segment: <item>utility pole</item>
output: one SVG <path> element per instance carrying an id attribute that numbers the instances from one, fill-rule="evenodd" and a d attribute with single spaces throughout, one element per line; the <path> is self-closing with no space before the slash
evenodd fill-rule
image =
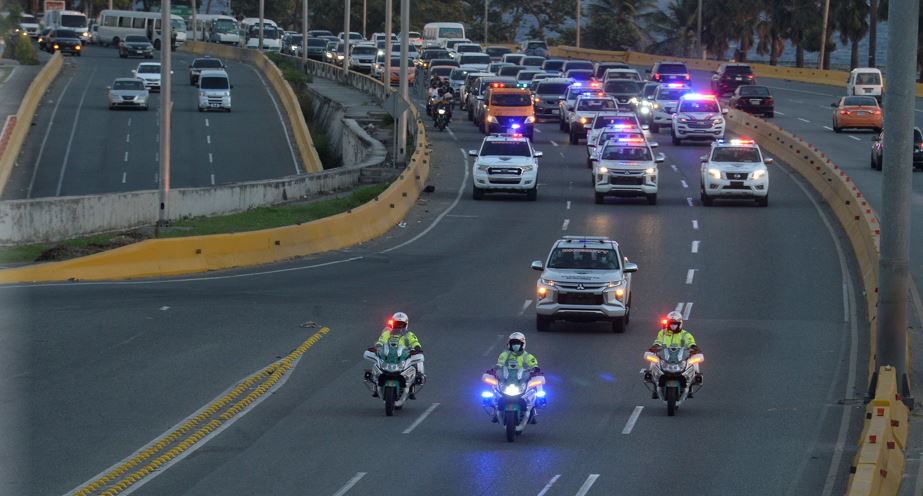
<path id="1" fill-rule="evenodd" d="M 576 42 L 577 48 L 581 48 L 581 23 L 582 13 L 581 0 L 577 0 L 576 21 Z"/>
<path id="2" fill-rule="evenodd" d="M 825 0 L 823 16 L 823 23 L 821 37 L 818 67 L 820 69 L 824 69 L 824 63 L 826 48 L 828 23 L 830 4 L 830 0 Z"/>
<path id="3" fill-rule="evenodd" d="M 392 0 L 386 0 L 385 3 L 386 7 L 385 12 L 385 36 L 386 40 L 385 49 L 385 69 L 382 76 L 384 85 L 386 88 L 390 88 L 392 50 L 392 40 L 393 32 L 392 25 L 393 21 L 392 17 L 393 13 L 393 9 Z"/>
<path id="4" fill-rule="evenodd" d="M 263 50 L 264 40 L 264 0 L 260 0 L 259 5 L 259 33 L 258 48 L 261 52 Z"/>
<path id="5" fill-rule="evenodd" d="M 697 19 L 697 49 L 700 54 L 701 59 L 705 61 L 705 53 L 703 49 L 702 42 L 702 0 L 698 0 Z"/>
<path id="6" fill-rule="evenodd" d="M 159 156 L 160 161 L 159 202 L 158 222 L 157 226 L 159 235 L 159 228 L 166 225 L 168 218 L 168 208 L 170 184 L 171 123 L 172 105 L 172 81 L 171 66 L 172 44 L 171 7 L 170 0 L 162 0 L 161 5 L 161 78 L 162 82 L 161 101 L 160 149 Z"/>
<path id="7" fill-rule="evenodd" d="M 192 25 L 192 37 L 193 41 L 199 41 L 197 35 L 196 13 L 197 9 L 197 4 L 198 0 L 190 0 L 192 11 L 191 19 Z"/>
<path id="8" fill-rule="evenodd" d="M 349 70 L 350 46 L 350 17 L 351 4 L 350 0 L 345 0 L 344 3 L 345 8 L 344 19 L 344 53 L 343 66 L 344 70 Z"/>
<path id="9" fill-rule="evenodd" d="M 484 12 L 483 27 L 484 33 L 483 40 L 485 47 L 488 42 L 488 24 L 489 4 L 489 0 L 484 0 Z"/>
<path id="10" fill-rule="evenodd" d="M 881 234 L 880 242 L 877 349 L 876 371 L 882 366 L 894 366 L 901 393 L 909 407 L 913 405 L 906 366 L 908 323 L 908 297 L 910 286 L 909 262 L 911 229 L 912 161 L 915 91 L 915 75 L 917 51 L 915 44 L 908 44 L 905 40 L 917 40 L 918 29 L 919 0 L 891 0 L 889 7 L 889 32 L 887 50 L 887 94 L 884 100 L 884 143 L 882 191 Z"/>
<path id="11" fill-rule="evenodd" d="M 304 65 L 306 68 L 308 56 L 307 54 L 308 42 L 308 0 L 303 0 L 302 11 L 302 33 L 303 37 L 302 44 L 302 57 L 303 67 Z"/>
<path id="12" fill-rule="evenodd" d="M 367 38 L 367 0 L 363 0 L 363 37 Z"/>
<path id="13" fill-rule="evenodd" d="M 410 0 L 401 0 L 401 37 L 400 41 L 401 45 L 400 70 L 400 95 L 406 102 L 410 102 L 408 82 L 408 61 L 409 39 Z M 406 154 L 409 111 L 405 110 L 401 115 L 398 128 L 399 136 L 397 159 L 398 164 L 406 164 Z"/>

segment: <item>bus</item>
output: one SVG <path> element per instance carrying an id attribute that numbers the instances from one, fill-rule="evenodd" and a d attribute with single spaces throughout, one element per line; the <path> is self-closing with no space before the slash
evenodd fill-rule
<path id="1" fill-rule="evenodd" d="M 157 12 L 130 11 L 120 10 L 103 10 L 99 15 L 97 36 L 100 44 L 116 46 L 128 35 L 135 35 L 146 36 L 158 51 L 161 47 L 161 13 Z M 171 15 L 171 28 L 175 33 L 176 44 L 182 44 L 186 39 L 186 23 L 179 15 Z"/>
<path id="2" fill-rule="evenodd" d="M 277 52 L 281 52 L 281 40 L 283 32 L 273 20 L 263 18 L 263 49 Z M 260 22 L 259 18 L 245 18 L 240 23 L 240 31 L 244 35 L 241 39 L 243 47 L 248 48 L 258 48 L 259 44 L 259 28 Z"/>
<path id="3" fill-rule="evenodd" d="M 215 43 L 236 45 L 240 45 L 240 28 L 239 24 L 235 18 L 227 15 L 217 15 L 197 14 L 195 30 L 197 41 L 207 41 Z M 192 29 L 191 25 L 188 29 Z"/>
<path id="4" fill-rule="evenodd" d="M 437 23 L 429 23 L 424 26 L 423 35 L 423 41 L 424 45 L 431 46 L 437 45 L 444 48 L 448 39 L 464 39 L 466 38 L 464 25 L 460 23 L 439 22 Z"/>
<path id="5" fill-rule="evenodd" d="M 55 30 L 58 29 L 66 29 L 74 31 L 77 33 L 82 42 L 90 42 L 90 34 L 88 30 L 88 20 L 86 15 L 79 11 L 57 10 L 45 11 L 42 21 L 42 28 Z"/>

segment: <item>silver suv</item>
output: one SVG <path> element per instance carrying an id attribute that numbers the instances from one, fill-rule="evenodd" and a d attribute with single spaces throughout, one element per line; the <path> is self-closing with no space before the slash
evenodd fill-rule
<path id="1" fill-rule="evenodd" d="M 617 243 L 605 237 L 591 236 L 566 236 L 554 243 L 545 265 L 540 261 L 533 261 L 532 269 L 543 272 L 537 283 L 536 316 L 536 327 L 540 332 L 549 330 L 551 323 L 556 320 L 577 321 L 610 321 L 613 332 L 622 333 L 629 321 L 631 302 L 631 274 L 638 270 L 638 266 L 622 256 Z"/>

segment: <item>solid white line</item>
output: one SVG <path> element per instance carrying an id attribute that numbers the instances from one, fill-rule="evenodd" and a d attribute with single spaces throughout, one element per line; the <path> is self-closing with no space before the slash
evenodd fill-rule
<path id="1" fill-rule="evenodd" d="M 626 435 L 630 434 L 644 408 L 643 406 L 636 406 L 633 412 L 629 418 L 625 426 L 622 431 L 622 435 Z"/>
<path id="2" fill-rule="evenodd" d="M 699 229 L 699 225 L 697 220 L 692 220 L 692 226 L 694 230 L 698 230 Z"/>
<path id="3" fill-rule="evenodd" d="M 51 130 L 56 128 L 54 125 L 54 120 L 60 104 L 64 99 L 63 97 L 74 78 L 72 76 L 65 85 L 54 107 L 46 130 L 42 140 L 33 171 L 32 177 L 28 188 L 26 197 L 31 199 L 31 193 L 34 185 L 41 160 Z"/>
<path id="4" fill-rule="evenodd" d="M 128 162 L 129 154 L 129 152 L 127 151 L 124 152 L 124 157 L 123 161 L 126 162 Z"/>
<path id="5" fill-rule="evenodd" d="M 562 231 L 566 231 L 568 229 L 570 220 L 568 219 L 563 220 Z"/>
<path id="6" fill-rule="evenodd" d="M 537 496 L 545 496 L 546 494 L 561 476 L 561 474 L 555 474 L 550 480 L 543 488 L 538 494 Z"/>
<path id="7" fill-rule="evenodd" d="M 685 180 L 681 180 L 682 187 L 684 188 L 688 188 L 688 185 L 686 181 Z"/>
<path id="8" fill-rule="evenodd" d="M 773 112 L 776 114 L 774 115 L 777 115 L 784 116 L 785 114 L 777 110 Z"/>
<path id="9" fill-rule="evenodd" d="M 595 482 L 599 478 L 599 474 L 591 474 L 577 492 L 575 496 L 585 496 L 589 491 Z"/>
<path id="10" fill-rule="evenodd" d="M 205 120 L 205 126 L 208 127 L 209 127 L 209 120 L 207 117 Z"/>
<path id="11" fill-rule="evenodd" d="M 827 126 L 823 126 L 824 129 L 829 131 L 833 131 L 833 129 L 831 127 Z"/>
<path id="12" fill-rule="evenodd" d="M 122 179 L 122 184 L 125 184 L 126 182 L 127 176 L 127 172 L 123 172 Z"/>
<path id="13" fill-rule="evenodd" d="M 359 472 L 354 476 L 343 486 L 332 496 L 343 496 L 357 484 L 367 473 L 365 472 Z"/>
<path id="14" fill-rule="evenodd" d="M 211 142 L 210 135 L 207 135 L 206 138 L 207 144 L 209 144 L 210 146 Z"/>
<path id="15" fill-rule="evenodd" d="M 693 240 L 691 246 L 691 252 L 694 253 L 698 253 L 700 243 L 701 242 L 697 240 Z"/>
<path id="16" fill-rule="evenodd" d="M 526 299 L 519 313 L 519 315 L 524 315 L 525 312 L 529 307 L 532 303 L 532 299 Z"/>
<path id="17" fill-rule="evenodd" d="M 557 147 L 559 146 L 555 141 L 551 140 L 550 142 L 553 146 Z"/>
<path id="18" fill-rule="evenodd" d="M 566 209 L 569 210 L 570 210 L 571 206 L 571 201 L 567 201 L 566 204 Z"/>
<path id="19" fill-rule="evenodd" d="M 693 306 L 693 302 L 687 302 L 684 308 L 683 313 L 684 320 L 689 320 L 691 314 L 691 310 Z"/>
<path id="20" fill-rule="evenodd" d="M 63 185 L 63 182 L 72 145 L 74 136 L 80 120 L 79 118 L 83 103 L 92 81 L 94 75 L 98 67 L 94 67 L 93 71 L 92 71 L 78 105 L 67 146 L 65 151 L 65 155 L 62 163 L 62 167 L 55 196 L 60 196 Z"/>
<path id="21" fill-rule="evenodd" d="M 211 163 L 213 163 L 213 155 L 210 151 L 208 154 L 210 164 Z"/>
<path id="22" fill-rule="evenodd" d="M 687 272 L 686 280 L 686 284 L 692 284 L 695 272 L 695 269 L 689 269 Z"/>
<path id="23" fill-rule="evenodd" d="M 857 141 L 861 141 L 861 139 L 855 136 L 851 136 L 851 134 L 849 137 L 854 140 Z"/>
<path id="24" fill-rule="evenodd" d="M 404 430 L 402 434 L 409 434 L 427 418 L 441 403 L 433 403 L 430 407 L 425 410 L 411 426 Z"/>
<path id="25" fill-rule="evenodd" d="M 810 123 L 810 121 L 806 119 L 802 118 L 799 117 L 799 118 L 796 119 L 798 120 L 806 123 Z"/>
<path id="26" fill-rule="evenodd" d="M 451 136 L 452 136 L 453 140 L 458 141 L 458 139 L 454 133 L 450 128 L 446 127 L 446 129 Z"/>
<path id="27" fill-rule="evenodd" d="M 130 134 L 127 134 L 126 137 L 126 143 L 130 143 Z"/>
<path id="28" fill-rule="evenodd" d="M 687 202 L 688 206 L 692 207 L 693 205 L 693 199 L 691 197 L 687 197 Z"/>
<path id="29" fill-rule="evenodd" d="M 300 170 L 296 154 L 289 135 L 289 131 L 282 113 L 274 95 L 261 74 L 254 66 L 248 66 L 259 78 L 273 105 L 276 111 L 286 139 L 291 155 L 293 165 L 296 175 L 302 174 L 302 171 Z M 208 121 L 206 118 L 206 125 L 208 125 Z"/>
<path id="30" fill-rule="evenodd" d="M 215 185 L 215 175 L 213 174 L 210 175 L 211 185 Z"/>

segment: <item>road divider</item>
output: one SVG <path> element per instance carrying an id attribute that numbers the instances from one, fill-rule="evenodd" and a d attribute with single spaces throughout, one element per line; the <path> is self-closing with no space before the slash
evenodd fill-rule
<path id="1" fill-rule="evenodd" d="M 0 193 L 4 189 L 24 143 L 41 99 L 51 84 L 60 72 L 63 65 L 63 59 L 60 52 L 56 52 L 37 75 L 26 92 L 13 119 L 6 119 L 0 139 Z"/>
<path id="2" fill-rule="evenodd" d="M 298 359 L 331 330 L 325 326 L 310 337 L 288 355 L 243 380 L 218 400 L 200 410 L 174 430 L 156 439 L 130 457 L 70 492 L 67 496 L 116 496 L 150 477 L 200 445 L 276 386 L 285 375 L 292 370 Z"/>

